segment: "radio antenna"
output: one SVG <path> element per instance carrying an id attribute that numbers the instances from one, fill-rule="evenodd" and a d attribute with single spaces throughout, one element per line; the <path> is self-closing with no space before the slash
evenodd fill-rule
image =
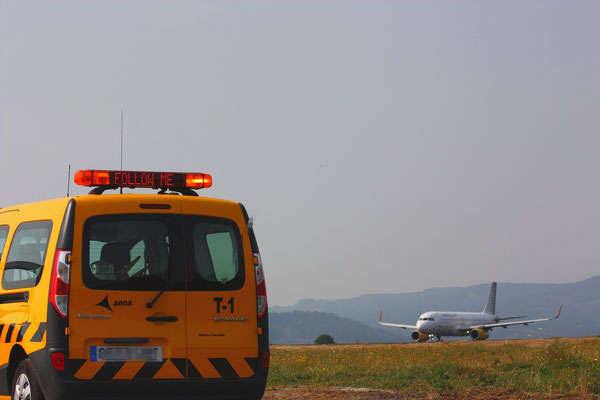
<path id="1" fill-rule="evenodd" d="M 121 118 L 120 145 L 120 169 L 122 172 L 123 168 L 123 108 L 121 111 Z M 121 186 L 120 190 L 120 194 L 124 193 L 123 192 L 123 188 Z"/>
<path id="2" fill-rule="evenodd" d="M 68 176 L 67 193 L 67 197 L 69 197 L 70 187 L 70 176 L 71 166 L 69 163 L 68 168 Z"/>

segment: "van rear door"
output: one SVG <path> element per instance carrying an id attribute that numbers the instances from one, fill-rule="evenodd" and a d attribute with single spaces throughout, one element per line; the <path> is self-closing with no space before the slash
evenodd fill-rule
<path id="1" fill-rule="evenodd" d="M 186 300 L 188 357 L 191 363 L 188 369 L 188 378 L 243 378 L 253 376 L 258 363 L 258 342 L 256 304 L 256 290 L 253 261 L 245 220 L 239 204 L 217 200 L 182 197 L 181 201 L 187 253 L 187 296 Z"/>
<path id="2" fill-rule="evenodd" d="M 154 196 L 136 195 L 118 196 L 104 195 L 77 198 L 76 205 L 68 318 L 69 332 L 69 357 L 75 371 L 75 378 L 86 380 L 135 379 L 181 379 L 187 375 L 186 323 L 186 297 L 184 287 L 184 269 L 181 209 L 178 197 L 172 196 Z"/>

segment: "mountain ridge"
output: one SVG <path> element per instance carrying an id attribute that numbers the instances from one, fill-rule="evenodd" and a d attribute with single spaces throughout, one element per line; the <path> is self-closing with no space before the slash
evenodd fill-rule
<path id="1" fill-rule="evenodd" d="M 526 315 L 530 318 L 542 318 L 556 315 L 559 306 L 563 304 L 563 311 L 559 319 L 525 326 L 516 326 L 505 329 L 495 328 L 490 336 L 495 339 L 504 339 L 518 337 L 554 337 L 589 336 L 600 335 L 600 313 L 596 313 L 600 306 L 600 275 L 577 282 L 560 284 L 526 283 L 498 283 L 496 311 L 500 317 Z M 394 328 L 382 328 L 377 323 L 379 312 L 383 309 L 383 319 L 387 322 L 414 324 L 419 316 L 425 311 L 466 311 L 481 312 L 487 299 L 491 282 L 463 287 L 433 288 L 415 292 L 403 293 L 366 294 L 350 298 L 330 300 L 302 299 L 292 306 L 272 306 L 270 309 L 273 314 L 296 311 L 329 313 L 373 327 L 397 332 L 402 340 L 408 340 L 409 330 Z"/>

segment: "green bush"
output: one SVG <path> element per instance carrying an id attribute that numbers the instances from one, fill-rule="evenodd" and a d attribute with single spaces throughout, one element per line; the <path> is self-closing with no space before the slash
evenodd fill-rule
<path id="1" fill-rule="evenodd" d="M 335 341 L 332 336 L 331 336 L 327 334 L 322 334 L 316 339 L 315 339 L 314 343 L 318 345 L 329 344 L 335 344 Z"/>

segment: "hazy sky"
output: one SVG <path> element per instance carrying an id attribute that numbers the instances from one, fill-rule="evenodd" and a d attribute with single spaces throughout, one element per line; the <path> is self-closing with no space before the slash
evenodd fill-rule
<path id="1" fill-rule="evenodd" d="M 332 298 L 491 282 L 573 282 L 600 274 L 600 23 L 600 2 L 596 1 L 182 1 L 0 1 L 0 207 L 66 195 L 68 169 L 120 168 L 120 112 L 124 109 L 124 169 L 211 172 L 215 185 L 202 195 L 242 201 L 253 217 L 265 265 L 270 304 L 287 305 L 305 297 Z M 88 189 L 71 186 L 71 194 L 84 194 Z"/>

